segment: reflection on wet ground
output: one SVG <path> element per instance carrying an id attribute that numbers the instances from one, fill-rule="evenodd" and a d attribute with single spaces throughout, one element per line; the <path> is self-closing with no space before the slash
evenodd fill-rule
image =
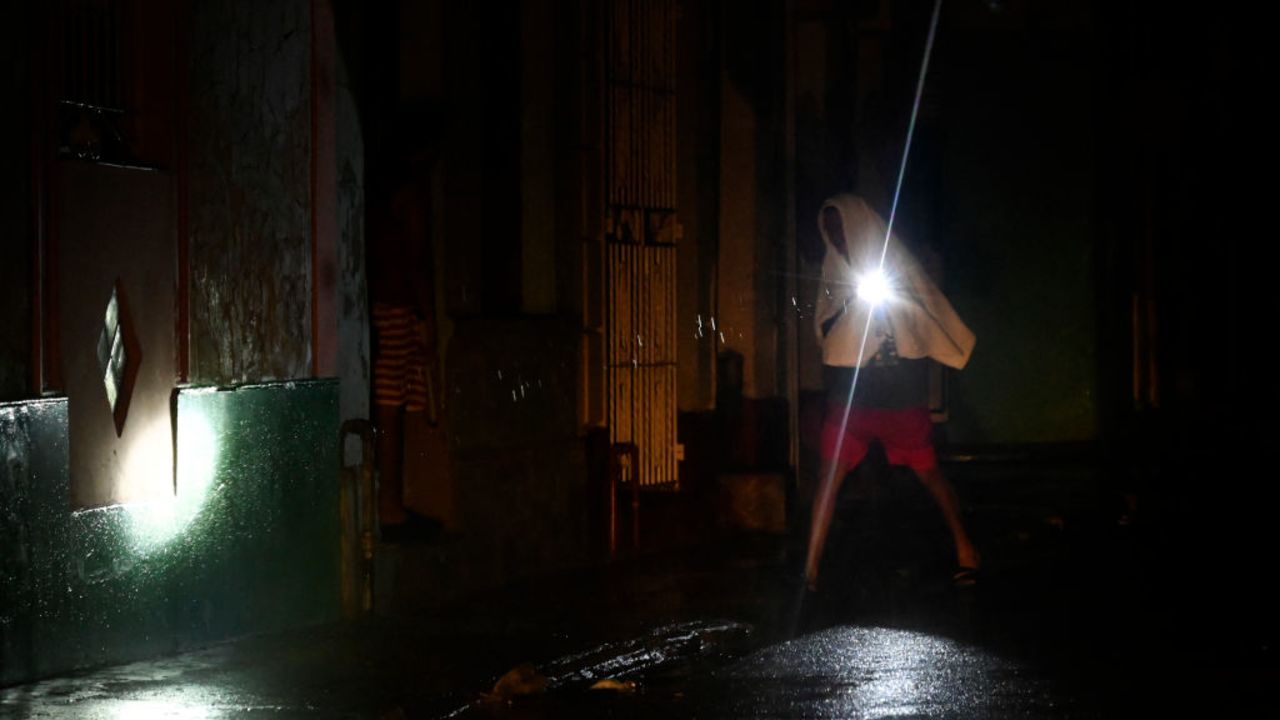
<path id="1" fill-rule="evenodd" d="M 228 643 L 194 652 L 2 690 L 0 718 L 526 718 L 605 717 L 632 718 L 1122 717 L 1200 708 L 1211 716 L 1232 715 L 1232 709 L 1269 707 L 1271 688 L 1280 686 L 1265 627 L 1248 633 L 1248 615 L 1234 618 L 1218 609 L 1199 618 L 1139 573 L 1157 568 L 1132 528 L 1073 516 L 1055 523 L 989 512 L 974 528 L 985 557 L 984 575 L 977 588 L 953 588 L 945 532 L 917 502 L 882 501 L 847 505 L 838 516 L 821 591 L 813 596 L 801 590 L 795 537 L 735 536 L 609 566 L 536 579 L 479 597 L 461 607 L 412 619 L 386 617 Z M 496 692 L 505 673 L 524 666 L 531 694 Z"/>

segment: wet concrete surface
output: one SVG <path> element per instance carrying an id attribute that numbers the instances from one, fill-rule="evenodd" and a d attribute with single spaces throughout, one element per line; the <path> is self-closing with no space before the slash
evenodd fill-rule
<path id="1" fill-rule="evenodd" d="M 1140 524 L 1121 525 L 1105 513 L 1046 514 L 1025 506 L 979 508 L 972 530 L 984 552 L 984 574 L 976 588 L 953 588 L 945 532 L 910 492 L 843 500 L 819 593 L 805 593 L 799 582 L 798 537 L 732 536 L 597 568 L 527 581 L 427 617 L 374 619 L 226 643 L 205 650 L 3 689 L 0 718 L 521 718 L 600 717 L 639 718 L 1118 717 L 1185 714 L 1245 718 L 1269 713 L 1273 689 L 1280 688 L 1271 630 L 1244 600 L 1204 605 L 1205 592 L 1180 597 L 1156 558 L 1168 549 Z M 484 699 L 507 670 L 530 662 L 542 692 Z M 613 681 L 608 689 L 591 689 L 600 680 Z"/>

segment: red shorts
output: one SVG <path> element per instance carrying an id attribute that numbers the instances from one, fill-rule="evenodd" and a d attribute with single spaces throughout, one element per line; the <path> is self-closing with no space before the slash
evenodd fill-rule
<path id="1" fill-rule="evenodd" d="M 884 447 L 889 463 L 893 465 L 905 465 L 918 472 L 931 470 L 939 466 L 932 441 L 932 425 L 928 409 L 924 407 L 901 409 L 855 408 L 850 411 L 839 455 L 843 465 L 850 468 L 857 465 L 867 454 L 871 441 L 878 440 Z M 824 461 L 836 457 L 841 422 L 846 407 L 841 403 L 828 403 L 821 439 L 821 454 Z"/>

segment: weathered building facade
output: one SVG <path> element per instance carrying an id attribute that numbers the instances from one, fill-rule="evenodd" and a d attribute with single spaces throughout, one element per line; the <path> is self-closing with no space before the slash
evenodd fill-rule
<path id="1" fill-rule="evenodd" d="M 6 683 L 88 665 L 154 654 L 234 635 L 332 619 L 339 613 L 338 424 L 344 418 L 368 416 L 368 351 L 363 262 L 361 141 L 327 3 L 188 3 L 74 0 L 19 10 L 20 22 L 6 23 L 5 53 L 12 53 L 13 132 L 5 132 L 6 207 L 5 272 L 4 349 L 0 386 L 0 545 L 4 546 L 0 619 L 0 680 Z"/>

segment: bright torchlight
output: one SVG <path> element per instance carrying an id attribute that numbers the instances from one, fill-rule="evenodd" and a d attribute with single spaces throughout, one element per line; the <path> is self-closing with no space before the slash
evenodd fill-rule
<path id="1" fill-rule="evenodd" d="M 184 413 L 178 428 L 176 454 L 176 489 L 171 496 L 126 505 L 132 520 L 133 537 L 140 550 L 145 552 L 161 547 L 183 531 L 197 515 L 211 492 L 218 456 L 218 436 L 214 426 L 216 421 L 197 412 Z M 140 471 L 147 466 L 169 467 L 171 432 L 166 418 L 156 426 L 162 429 L 163 436 L 142 447 L 136 448 L 131 457 L 131 468 Z"/>
<path id="2" fill-rule="evenodd" d="M 876 269 L 860 275 L 857 280 L 857 294 L 860 299 L 872 306 L 877 306 L 886 302 L 892 298 L 892 289 L 888 279 L 882 270 Z"/>

